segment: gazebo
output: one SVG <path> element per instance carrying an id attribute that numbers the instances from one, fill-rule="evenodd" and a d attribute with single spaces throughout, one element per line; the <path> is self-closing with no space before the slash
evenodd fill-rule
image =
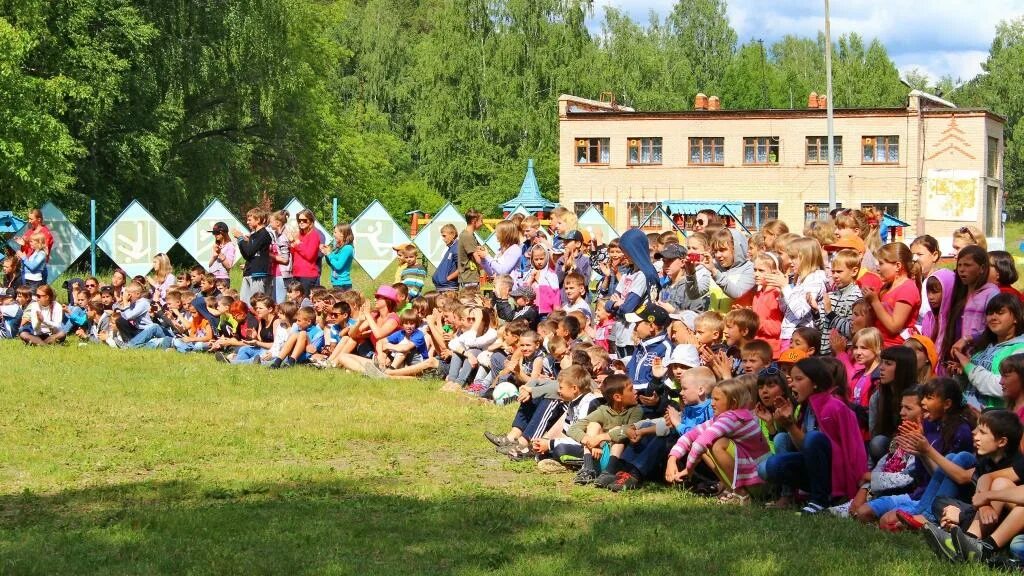
<path id="1" fill-rule="evenodd" d="M 546 199 L 542 195 L 534 173 L 534 160 L 529 158 L 526 174 L 517 196 L 501 205 L 504 217 L 508 217 L 517 207 L 522 206 L 531 213 L 542 219 L 546 219 L 557 204 Z"/>

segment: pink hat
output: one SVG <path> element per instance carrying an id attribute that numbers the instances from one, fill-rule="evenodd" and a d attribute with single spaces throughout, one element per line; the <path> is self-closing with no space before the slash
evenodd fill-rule
<path id="1" fill-rule="evenodd" d="M 388 285 L 381 285 L 375 293 L 375 297 L 382 298 L 389 300 L 397 304 L 398 296 L 397 291 L 392 286 Z"/>

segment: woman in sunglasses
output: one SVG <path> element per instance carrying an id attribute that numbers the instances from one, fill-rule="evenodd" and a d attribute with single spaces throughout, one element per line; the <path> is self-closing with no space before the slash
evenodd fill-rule
<path id="1" fill-rule="evenodd" d="M 980 229 L 972 225 L 968 225 L 955 230 L 952 236 L 952 245 L 955 253 L 959 253 L 964 247 L 972 245 L 978 246 L 987 251 L 987 239 Z"/>
<path id="2" fill-rule="evenodd" d="M 56 301 L 53 290 L 49 285 L 43 284 L 34 289 L 36 299 L 25 308 L 22 318 L 19 338 L 28 345 L 47 345 L 58 344 L 64 341 L 66 336 L 62 330 L 63 318 L 63 309 Z"/>
<path id="3" fill-rule="evenodd" d="M 315 226 L 315 218 L 311 210 L 305 209 L 297 213 L 298 234 L 291 245 L 292 265 L 292 276 L 306 288 L 307 292 L 313 288 L 319 286 L 321 273 L 320 262 L 320 247 L 324 242 Z"/>

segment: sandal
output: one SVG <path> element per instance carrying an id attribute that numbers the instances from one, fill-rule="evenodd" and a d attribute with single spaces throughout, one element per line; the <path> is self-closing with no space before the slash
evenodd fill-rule
<path id="1" fill-rule="evenodd" d="M 744 506 L 749 505 L 750 501 L 750 496 L 741 494 L 730 490 L 725 490 L 719 497 L 717 501 L 721 504 L 726 504 Z"/>

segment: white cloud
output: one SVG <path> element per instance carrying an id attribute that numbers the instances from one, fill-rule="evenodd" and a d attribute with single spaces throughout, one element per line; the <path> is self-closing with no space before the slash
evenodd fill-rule
<path id="1" fill-rule="evenodd" d="M 998 22 L 1024 16 L 1024 0 L 932 0 L 924 3 L 914 0 L 832 0 L 831 5 L 831 24 L 833 39 L 844 33 L 856 32 L 867 39 L 876 38 L 882 41 L 901 72 L 916 67 L 935 78 L 948 74 L 966 81 L 982 71 L 980 65 L 985 60 Z M 728 0 L 728 16 L 742 43 L 754 39 L 762 39 L 769 43 L 789 34 L 814 38 L 824 27 L 824 0 Z M 663 16 L 669 13 L 675 2 L 671 0 L 597 0 L 595 14 L 597 21 L 603 16 L 603 6 L 615 5 L 639 22 L 646 23 L 651 10 Z"/>

